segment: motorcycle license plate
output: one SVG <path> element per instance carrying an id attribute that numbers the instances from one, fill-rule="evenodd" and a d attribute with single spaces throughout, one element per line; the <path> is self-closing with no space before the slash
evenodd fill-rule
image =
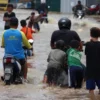
<path id="1" fill-rule="evenodd" d="M 10 79 L 10 75 L 5 75 L 5 80 L 9 80 Z"/>
<path id="2" fill-rule="evenodd" d="M 9 68 L 5 68 L 5 73 L 11 73 L 11 69 Z"/>

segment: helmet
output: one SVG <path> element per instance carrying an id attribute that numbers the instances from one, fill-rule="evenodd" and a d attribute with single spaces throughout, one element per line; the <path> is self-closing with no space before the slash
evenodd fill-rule
<path id="1" fill-rule="evenodd" d="M 67 18 L 61 18 L 58 23 L 59 28 L 60 30 L 63 29 L 70 29 L 71 27 L 71 20 L 70 20 Z"/>
<path id="2" fill-rule="evenodd" d="M 79 4 L 81 4 L 81 1 L 79 0 L 78 3 Z"/>
<path id="3" fill-rule="evenodd" d="M 58 40 L 56 43 L 56 48 L 59 49 L 63 50 L 65 45 L 64 41 L 62 40 Z"/>

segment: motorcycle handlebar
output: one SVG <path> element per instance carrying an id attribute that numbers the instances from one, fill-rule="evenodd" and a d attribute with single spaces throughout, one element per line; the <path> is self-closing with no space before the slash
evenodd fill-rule
<path id="1" fill-rule="evenodd" d="M 4 46 L 1 46 L 1 48 L 4 48 Z"/>

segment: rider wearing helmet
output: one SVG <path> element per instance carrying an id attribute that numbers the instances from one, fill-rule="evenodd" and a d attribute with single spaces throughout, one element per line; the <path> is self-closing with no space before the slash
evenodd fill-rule
<path id="1" fill-rule="evenodd" d="M 81 3 L 81 1 L 78 1 L 78 4 L 76 6 L 76 10 L 83 10 L 84 7 L 83 6 Z"/>
<path id="2" fill-rule="evenodd" d="M 77 11 L 79 10 L 84 11 L 82 10 L 85 8 L 87 8 L 83 6 L 80 0 L 79 0 L 76 6 L 75 5 L 72 9 L 74 13 L 74 15 L 78 16 L 77 15 Z M 83 17 L 85 13 L 83 12 Z"/>
<path id="3" fill-rule="evenodd" d="M 81 40 L 77 33 L 74 31 L 70 30 L 71 26 L 71 20 L 70 20 L 67 18 L 61 18 L 58 23 L 59 29 L 61 30 L 58 30 L 54 31 L 51 37 L 51 48 L 55 48 L 55 45 L 56 41 L 61 40 L 63 40 L 65 42 L 65 46 L 68 47 L 69 46 L 71 41 L 74 40 L 76 40 L 80 42 L 81 44 Z"/>
<path id="4" fill-rule="evenodd" d="M 24 33 L 18 30 L 17 31 L 18 23 L 18 19 L 14 17 L 12 19 L 11 17 L 10 24 L 11 29 L 9 29 L 5 31 L 4 32 L 2 38 L 2 47 L 6 48 L 5 49 L 5 55 L 9 54 L 13 56 L 17 59 L 18 59 L 21 64 L 22 68 L 21 75 L 24 76 L 24 79 L 28 78 L 27 77 L 27 67 L 25 58 L 24 51 L 22 46 L 22 42 L 27 48 L 29 48 L 30 50 L 31 46 L 28 41 Z"/>

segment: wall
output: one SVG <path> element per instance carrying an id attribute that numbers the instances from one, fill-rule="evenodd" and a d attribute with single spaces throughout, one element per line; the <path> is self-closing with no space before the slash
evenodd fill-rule
<path id="1" fill-rule="evenodd" d="M 99 3 L 100 5 L 100 0 L 86 0 L 86 4 L 87 6 L 94 5 Z"/>
<path id="2" fill-rule="evenodd" d="M 62 0 L 46 0 L 47 4 L 50 8 L 48 9 L 51 11 L 55 11 L 60 12 L 60 1 Z"/>
<path id="3" fill-rule="evenodd" d="M 72 7 L 76 5 L 78 0 L 61 0 L 61 6 L 60 11 L 63 13 L 71 13 L 72 11 Z M 84 6 L 85 4 L 86 6 L 86 0 L 80 0 Z"/>

